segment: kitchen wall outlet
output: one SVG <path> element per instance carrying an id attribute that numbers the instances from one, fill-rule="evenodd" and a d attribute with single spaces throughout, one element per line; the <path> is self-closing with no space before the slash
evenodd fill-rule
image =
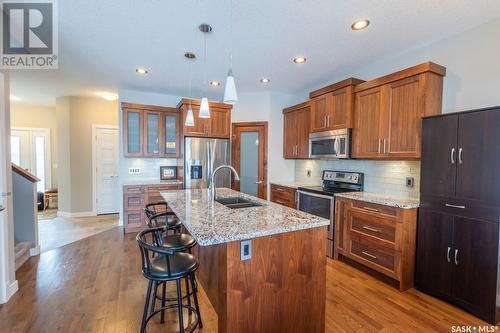
<path id="1" fill-rule="evenodd" d="M 311 170 L 307 170 L 307 172 L 306 172 L 308 177 L 311 177 Z"/>
<path id="2" fill-rule="evenodd" d="M 133 168 L 128 168 L 128 174 L 141 174 L 141 168 L 135 167 L 131 167 Z"/>
<path id="3" fill-rule="evenodd" d="M 242 261 L 251 259 L 251 240 L 243 240 L 245 241 L 241 241 L 241 259 Z"/>
<path id="4" fill-rule="evenodd" d="M 406 177 L 406 186 L 409 187 L 414 187 L 414 178 L 412 177 Z"/>

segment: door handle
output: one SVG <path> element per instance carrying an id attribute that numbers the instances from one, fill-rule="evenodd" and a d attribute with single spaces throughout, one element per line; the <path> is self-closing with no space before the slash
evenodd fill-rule
<path id="1" fill-rule="evenodd" d="M 378 140 L 378 151 L 379 155 L 381 151 L 381 141 L 383 140 L 379 139 Z"/>
<path id="2" fill-rule="evenodd" d="M 464 209 L 466 208 L 465 205 L 457 205 L 445 203 L 445 206 L 448 207 L 453 208 Z"/>
<path id="3" fill-rule="evenodd" d="M 259 181 L 255 182 L 255 184 L 261 184 L 264 182 L 262 181 Z"/>
<path id="4" fill-rule="evenodd" d="M 362 251 L 362 255 L 363 254 L 366 256 L 370 257 L 374 259 L 378 259 L 377 258 L 376 256 L 369 253 L 365 251 Z"/>
<path id="5" fill-rule="evenodd" d="M 450 155 L 451 163 L 454 164 L 455 162 L 455 148 L 452 148 L 451 151 Z"/>
<path id="6" fill-rule="evenodd" d="M 460 250 L 456 249 L 455 250 L 454 258 L 455 264 L 456 265 L 458 265 L 458 251 Z"/>
<path id="7" fill-rule="evenodd" d="M 379 212 L 379 210 L 374 208 L 367 207 L 363 207 L 363 209 L 370 211 L 377 212 Z"/>
<path id="8" fill-rule="evenodd" d="M 383 154 L 386 154 L 386 140 L 384 137 L 383 142 Z"/>
<path id="9" fill-rule="evenodd" d="M 447 247 L 447 261 L 449 264 L 450 260 L 450 255 L 451 247 Z"/>
<path id="10" fill-rule="evenodd" d="M 326 123 L 327 125 L 327 117 L 325 114 L 324 119 L 323 126 L 326 127 L 327 127 Z"/>
<path id="11" fill-rule="evenodd" d="M 374 232 L 380 233 L 381 231 L 378 229 L 373 228 L 366 226 L 361 227 L 366 230 L 368 230 Z"/>
<path id="12" fill-rule="evenodd" d="M 458 158 L 459 160 L 459 164 L 462 164 L 463 161 L 462 158 L 463 149 L 461 148 L 459 148 Z"/>
<path id="13" fill-rule="evenodd" d="M 328 115 L 326 116 L 327 122 L 327 127 L 331 126 L 329 125 L 330 121 L 330 117 Z"/>

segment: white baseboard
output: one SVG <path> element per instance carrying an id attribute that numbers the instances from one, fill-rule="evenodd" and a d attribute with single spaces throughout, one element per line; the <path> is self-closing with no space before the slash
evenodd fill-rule
<path id="1" fill-rule="evenodd" d="M 7 289 L 6 302 L 18 291 L 18 282 L 19 281 L 15 280 L 8 285 Z"/>
<path id="2" fill-rule="evenodd" d="M 57 214 L 57 216 L 60 217 L 76 218 L 79 217 L 87 217 L 96 216 L 96 215 L 93 211 L 83 212 L 75 212 L 77 213 L 59 211 L 58 209 Z"/>
<path id="3" fill-rule="evenodd" d="M 30 256 L 36 256 L 40 254 L 41 248 L 40 250 L 40 245 L 35 246 L 37 247 L 30 248 Z"/>

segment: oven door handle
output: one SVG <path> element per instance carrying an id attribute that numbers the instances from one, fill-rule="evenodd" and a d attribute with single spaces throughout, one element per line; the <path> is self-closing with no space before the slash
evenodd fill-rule
<path id="1" fill-rule="evenodd" d="M 325 195 L 314 193 L 304 191 L 300 190 L 298 190 L 297 193 L 300 194 L 308 195 L 310 196 L 322 198 L 333 200 L 334 197 L 332 196 Z"/>

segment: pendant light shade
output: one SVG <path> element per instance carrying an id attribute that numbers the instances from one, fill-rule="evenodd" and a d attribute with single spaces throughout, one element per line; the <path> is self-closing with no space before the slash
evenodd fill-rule
<path id="1" fill-rule="evenodd" d="M 238 101 L 237 93 L 235 83 L 234 77 L 232 71 L 232 69 L 229 69 L 228 74 L 226 81 L 224 97 L 224 103 L 233 105 L 237 103 Z"/>
<path id="2" fill-rule="evenodd" d="M 199 118 L 210 118 L 210 113 L 208 99 L 205 97 L 203 97 L 201 101 L 200 109 L 199 114 Z"/>
<path id="3" fill-rule="evenodd" d="M 190 127 L 195 125 L 194 120 L 193 111 L 191 106 L 189 106 L 187 113 L 186 119 L 185 122 L 185 126 L 189 126 Z"/>

